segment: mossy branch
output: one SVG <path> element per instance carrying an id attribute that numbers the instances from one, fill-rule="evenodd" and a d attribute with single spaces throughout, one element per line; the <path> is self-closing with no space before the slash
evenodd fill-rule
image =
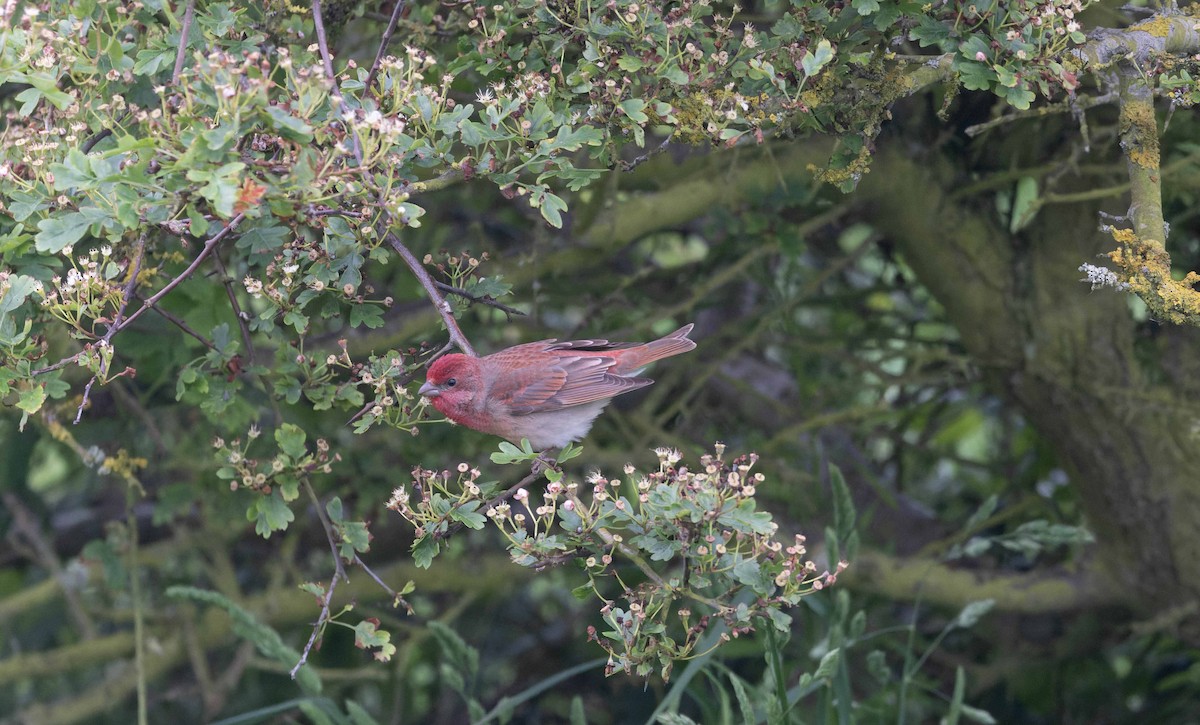
<path id="1" fill-rule="evenodd" d="M 1058 613 L 1128 604 L 1133 593 L 1118 586 L 1100 566 L 1094 564 L 1074 571 L 1057 569 L 1022 572 L 997 572 L 988 570 L 959 568 L 941 560 L 922 557 L 903 558 L 877 551 L 860 551 L 852 566 L 839 575 L 839 582 L 852 588 L 900 601 L 922 601 L 951 608 L 960 608 L 973 601 L 994 599 L 998 610 L 1016 613 L 1033 614 Z"/>

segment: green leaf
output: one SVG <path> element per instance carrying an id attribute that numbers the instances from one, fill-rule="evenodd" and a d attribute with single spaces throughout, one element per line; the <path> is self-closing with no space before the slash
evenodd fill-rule
<path id="1" fill-rule="evenodd" d="M 234 633 L 241 638 L 254 644 L 262 655 L 290 669 L 300 659 L 300 653 L 285 644 L 277 632 L 269 626 L 259 621 L 255 615 L 218 592 L 187 586 L 170 586 L 166 591 L 167 596 L 178 599 L 188 599 L 214 605 L 226 611 L 232 620 Z M 296 681 L 306 693 L 320 693 L 322 685 L 319 678 L 308 664 L 300 668 Z"/>
<path id="2" fill-rule="evenodd" d="M 849 559 L 853 554 L 846 545 L 854 532 L 856 513 L 851 493 L 840 470 L 837 466 L 830 466 L 830 475 L 831 490 L 833 502 L 834 518 L 833 528 L 839 548 L 838 556 Z"/>
<path id="3" fill-rule="evenodd" d="M 39 411 L 47 398 L 45 388 L 42 384 L 38 383 L 19 392 L 16 406 L 26 414 L 30 415 Z"/>
<path id="4" fill-rule="evenodd" d="M 754 533 L 762 535 L 774 534 L 776 528 L 769 513 L 755 511 L 755 504 L 753 500 L 744 499 L 736 506 L 722 512 L 718 519 L 720 523 L 742 533 Z"/>
<path id="5" fill-rule="evenodd" d="M 565 201 L 560 197 L 547 191 L 542 197 L 539 207 L 541 214 L 550 225 L 556 228 L 562 228 L 563 222 L 561 213 L 567 210 L 568 207 Z"/>
<path id="6" fill-rule="evenodd" d="M 72 148 L 61 163 L 54 163 L 50 165 L 49 170 L 54 176 L 54 182 L 53 187 L 57 190 L 67 190 L 73 188 L 81 190 L 93 188 L 98 181 L 88 161 L 88 157 L 78 148 Z"/>
<path id="7" fill-rule="evenodd" d="M 677 65 L 673 63 L 667 66 L 662 73 L 662 77 L 669 81 L 676 86 L 685 86 L 689 84 L 691 79 L 688 74 Z"/>
<path id="8" fill-rule="evenodd" d="M 919 18 L 917 25 L 909 31 L 909 37 L 918 42 L 920 47 L 924 48 L 936 45 L 944 51 L 948 51 L 951 44 L 951 29 L 944 23 L 928 15 L 924 15 Z"/>
<path id="9" fill-rule="evenodd" d="M 272 532 L 285 530 L 294 518 L 294 514 L 277 491 L 272 494 L 258 497 L 255 502 L 247 511 L 247 519 L 255 523 L 255 531 L 264 538 L 268 538 Z"/>
<path id="10" fill-rule="evenodd" d="M 271 126 L 287 139 L 303 144 L 311 143 L 313 131 L 312 126 L 300 119 L 293 116 L 283 109 L 277 106 L 269 106 L 266 110 Z"/>
<path id="11" fill-rule="evenodd" d="M 253 254 L 272 253 L 282 248 L 289 233 L 286 227 L 273 224 L 268 224 L 264 221 L 242 231 L 236 243 L 238 249 L 248 249 Z"/>
<path id="12" fill-rule="evenodd" d="M 305 447 L 306 433 L 296 425 L 285 422 L 280 428 L 276 429 L 274 436 L 277 443 L 282 451 L 296 461 L 304 457 L 307 451 Z"/>
<path id="13" fill-rule="evenodd" d="M 637 98 L 632 98 L 621 102 L 617 106 L 632 120 L 638 124 L 644 124 L 648 122 L 649 118 L 644 111 L 646 104 L 644 100 Z"/>
<path id="14" fill-rule="evenodd" d="M 16 274 L 9 277 L 7 287 L 0 298 L 0 320 L 4 319 L 6 314 L 15 310 L 32 294 L 38 289 L 38 281 L 34 278 L 27 275 Z"/>
<path id="15" fill-rule="evenodd" d="M 816 670 L 813 674 L 813 678 L 827 681 L 831 679 L 836 672 L 840 659 L 840 648 L 833 648 L 822 657 Z"/>
<path id="16" fill-rule="evenodd" d="M 513 464 L 532 460 L 538 455 L 530 450 L 523 450 L 512 443 L 507 441 L 502 441 L 499 445 L 499 452 L 495 452 L 490 455 L 491 462 L 499 464 Z"/>
<path id="17" fill-rule="evenodd" d="M 754 712 L 754 706 L 746 687 L 745 683 L 741 678 L 731 671 L 728 671 L 727 674 L 734 691 L 741 715 L 743 725 L 754 725 L 758 722 Z"/>
<path id="18" fill-rule="evenodd" d="M 965 694 L 966 679 L 963 667 L 960 664 L 956 669 L 955 684 L 949 705 L 949 709 L 946 717 L 940 722 L 944 725 L 957 725 L 962 711 L 962 707 Z"/>
<path id="19" fill-rule="evenodd" d="M 74 246 L 87 232 L 92 224 L 110 217 L 92 207 L 50 217 L 38 223 L 39 232 L 35 238 L 35 246 L 38 251 L 49 254 L 56 254 Z"/>
<path id="20" fill-rule="evenodd" d="M 467 698 L 467 683 L 472 683 L 478 671 L 479 661 L 479 654 L 477 650 L 469 646 L 458 633 L 445 624 L 436 620 L 430 622 L 428 626 L 440 646 L 445 662 L 460 677 L 451 683 L 460 694 Z"/>
<path id="21" fill-rule="evenodd" d="M 476 530 L 482 530 L 486 523 L 486 517 L 476 510 L 481 505 L 481 501 L 472 501 L 452 509 L 449 514 L 451 519 L 462 523 L 469 528 Z"/>
<path id="22" fill-rule="evenodd" d="M 956 65 L 959 75 L 964 87 L 969 90 L 988 90 L 997 79 L 995 72 L 988 66 L 981 62 L 964 60 L 960 58 L 956 60 Z"/>
<path id="23" fill-rule="evenodd" d="M 1023 86 L 1017 86 L 1010 88 L 1004 89 L 1004 92 L 999 94 L 1012 106 L 1020 110 L 1028 110 L 1035 99 L 1035 95 L 1033 91 Z"/>
<path id="24" fill-rule="evenodd" d="M 1035 218 L 1040 206 L 1039 193 L 1037 180 L 1029 175 L 1019 179 L 1014 196 L 1012 214 L 1010 220 L 1010 233 L 1016 233 L 1028 225 Z"/>
<path id="25" fill-rule="evenodd" d="M 351 327 L 355 327 L 364 326 L 371 329 L 382 327 L 385 323 L 382 309 L 371 304 L 356 304 L 351 307 L 350 314 L 350 323 Z"/>
<path id="26" fill-rule="evenodd" d="M 412 546 L 411 553 L 415 564 L 418 568 L 429 569 L 433 559 L 438 553 L 440 549 L 440 543 L 430 534 L 425 534 L 414 542 Z"/>
<path id="27" fill-rule="evenodd" d="M 830 42 L 826 39 L 821 39 L 818 43 L 815 50 L 810 46 L 808 53 L 801 61 L 802 68 L 806 76 L 811 77 L 815 75 L 834 58 L 834 51 Z"/>

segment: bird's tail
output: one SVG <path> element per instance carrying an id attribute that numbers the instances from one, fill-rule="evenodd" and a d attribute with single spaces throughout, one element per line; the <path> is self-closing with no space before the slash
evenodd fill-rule
<path id="1" fill-rule="evenodd" d="M 696 343 L 687 337 L 694 325 L 690 323 L 668 335 L 656 340 L 629 349 L 623 353 L 621 362 L 622 374 L 631 374 L 624 371 L 639 370 L 650 363 L 690 351 L 696 347 Z"/>

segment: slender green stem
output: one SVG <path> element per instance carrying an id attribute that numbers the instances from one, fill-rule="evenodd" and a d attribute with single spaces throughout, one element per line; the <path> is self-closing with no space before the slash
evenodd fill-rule
<path id="1" fill-rule="evenodd" d="M 134 619 L 134 645 L 138 725 L 148 725 L 147 696 L 147 683 L 145 663 L 145 640 L 143 602 L 140 581 L 138 525 L 133 503 L 134 489 L 131 487 L 127 495 L 127 523 L 129 539 L 129 560 L 127 565 L 130 579 L 130 590 Z"/>

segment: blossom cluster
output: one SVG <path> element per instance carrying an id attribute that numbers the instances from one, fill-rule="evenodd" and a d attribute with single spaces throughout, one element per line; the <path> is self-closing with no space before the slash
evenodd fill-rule
<path id="1" fill-rule="evenodd" d="M 802 534 L 780 542 L 770 515 L 756 510 L 754 497 L 767 478 L 754 469 L 755 454 L 726 460 L 723 445 L 717 444 L 713 453 L 702 456 L 694 469 L 684 464 L 679 450 L 657 448 L 658 467 L 644 474 L 627 464 L 619 476 L 609 477 L 597 471 L 576 482 L 554 467 L 543 470 L 546 485 L 539 494 L 523 485 L 497 495 L 497 484 L 480 482 L 480 471 L 464 463 L 454 472 L 414 468 L 411 485 L 396 489 L 388 505 L 415 527 L 414 557 L 427 566 L 443 540 L 460 525 L 481 529 L 488 519 L 505 538 L 514 563 L 539 569 L 572 561 L 580 562 L 587 583 L 579 589 L 593 592 L 601 601 L 600 616 L 609 629 L 589 627 L 587 636 L 609 655 L 608 672 L 625 671 L 645 675 L 657 669 L 665 679 L 676 661 L 695 655 L 713 624 L 722 624 L 716 643 L 752 632 L 763 623 L 785 630 L 790 620 L 784 611 L 805 596 L 834 584 L 847 563 L 837 561 L 830 571 L 811 557 Z"/>

